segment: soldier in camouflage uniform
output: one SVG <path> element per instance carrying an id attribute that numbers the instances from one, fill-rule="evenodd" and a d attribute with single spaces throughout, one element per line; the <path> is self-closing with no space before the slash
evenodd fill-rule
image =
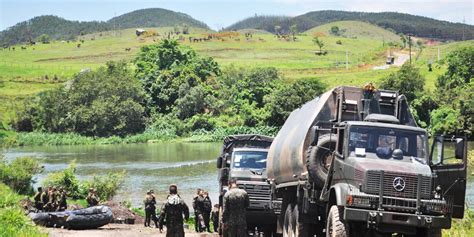
<path id="1" fill-rule="evenodd" d="M 239 189 L 234 179 L 229 182 L 229 191 L 226 192 L 223 199 L 223 216 L 222 218 L 224 237 L 242 237 L 247 236 L 246 209 L 249 205 L 249 198 L 247 193 L 244 189 Z"/>
<path id="2" fill-rule="evenodd" d="M 197 232 L 201 232 L 200 229 L 200 223 L 199 219 L 200 211 L 198 207 L 198 202 L 199 196 L 202 190 L 199 188 L 196 189 L 196 194 L 193 198 L 192 205 L 194 211 L 195 219 L 195 231 Z"/>
<path id="3" fill-rule="evenodd" d="M 156 203 L 156 199 L 154 195 L 154 191 L 153 190 L 149 190 L 146 195 L 144 200 L 145 210 L 145 224 L 144 222 L 145 227 L 150 227 L 150 223 L 152 219 L 153 220 L 155 224 L 155 227 L 158 228 L 158 219 L 156 216 L 156 206 L 155 208 Z"/>
<path id="4" fill-rule="evenodd" d="M 42 187 L 38 187 L 38 192 L 35 194 L 34 199 L 34 203 L 35 207 L 37 210 L 37 212 L 39 212 L 43 210 L 44 203 L 43 202 L 43 193 Z"/>
<path id="5" fill-rule="evenodd" d="M 170 185 L 169 190 L 169 195 L 166 202 L 163 206 L 161 210 L 160 219 L 160 232 L 161 232 L 165 223 L 167 228 L 166 237 L 184 237 L 183 216 L 186 221 L 189 219 L 189 211 L 188 207 L 178 194 L 176 185 Z"/>
<path id="6" fill-rule="evenodd" d="M 100 200 L 96 193 L 96 190 L 92 188 L 90 188 L 89 191 L 89 193 L 86 199 L 87 203 L 88 203 L 88 207 L 97 206 L 99 204 Z"/>

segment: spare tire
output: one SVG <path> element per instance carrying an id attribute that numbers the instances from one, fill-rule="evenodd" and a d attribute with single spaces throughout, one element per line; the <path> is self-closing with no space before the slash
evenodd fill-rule
<path id="1" fill-rule="evenodd" d="M 333 158 L 332 153 L 330 149 L 335 149 L 337 140 L 337 136 L 334 134 L 326 134 L 320 137 L 319 137 L 317 146 L 311 146 L 308 148 L 306 160 L 307 164 L 307 168 L 310 180 L 310 181 L 314 183 L 317 188 L 322 189 L 326 180 L 328 171 L 331 164 Z"/>

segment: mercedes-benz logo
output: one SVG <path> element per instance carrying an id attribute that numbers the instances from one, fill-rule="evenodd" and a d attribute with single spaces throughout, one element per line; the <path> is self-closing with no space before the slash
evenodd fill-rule
<path id="1" fill-rule="evenodd" d="M 393 181 L 393 186 L 396 191 L 400 192 L 404 190 L 405 188 L 405 180 L 401 177 L 395 177 Z"/>

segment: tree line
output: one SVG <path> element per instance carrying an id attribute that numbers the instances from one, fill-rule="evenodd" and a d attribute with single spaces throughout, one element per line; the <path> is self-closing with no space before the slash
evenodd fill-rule
<path id="1" fill-rule="evenodd" d="M 257 16 L 248 18 L 238 22 L 226 28 L 226 30 L 236 30 L 250 28 L 265 30 L 269 32 L 276 33 L 277 27 L 282 32 L 291 33 L 291 26 L 296 25 L 298 32 L 302 32 L 308 30 L 317 26 L 336 21 L 351 20 L 367 22 L 397 33 L 410 34 L 420 37 L 432 38 L 444 40 L 465 40 L 474 39 L 474 26 L 466 24 L 448 22 L 425 17 L 401 13 L 389 12 L 376 13 L 354 12 L 326 10 L 320 11 L 309 12 L 305 14 L 294 17 L 276 16 Z"/>

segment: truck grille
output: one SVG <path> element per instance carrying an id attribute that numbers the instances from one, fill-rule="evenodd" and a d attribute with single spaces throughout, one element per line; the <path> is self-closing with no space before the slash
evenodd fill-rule
<path id="1" fill-rule="evenodd" d="M 270 185 L 266 183 L 257 184 L 253 183 L 240 183 L 238 184 L 239 188 L 243 189 L 248 193 L 250 202 L 249 209 L 270 209 L 271 207 L 271 192 Z"/>
<path id="2" fill-rule="evenodd" d="M 383 195 L 386 196 L 398 197 L 407 198 L 416 198 L 417 194 L 418 176 L 413 174 L 399 173 L 384 172 L 383 179 Z M 366 182 L 364 189 L 366 193 L 373 194 L 380 194 L 380 187 L 381 171 L 371 170 L 367 172 Z M 430 198 L 431 194 L 431 177 L 427 176 L 421 176 L 421 181 L 420 194 L 421 198 Z M 404 180 L 405 184 L 403 191 L 397 191 L 394 187 L 393 183 L 395 178 L 399 177 Z"/>

